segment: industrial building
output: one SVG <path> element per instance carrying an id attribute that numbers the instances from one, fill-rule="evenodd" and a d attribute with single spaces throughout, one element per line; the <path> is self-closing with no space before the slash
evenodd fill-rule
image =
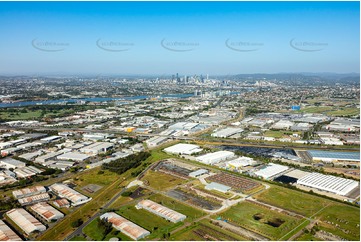
<path id="1" fill-rule="evenodd" d="M 334 152 L 330 151 L 314 150 L 307 150 L 308 154 L 311 156 L 314 161 L 319 161 L 332 162 L 341 161 L 360 162 L 360 152 Z"/>
<path id="2" fill-rule="evenodd" d="M 329 175 L 325 175 L 318 173 L 312 173 L 310 174 L 305 176 L 298 180 L 297 179 L 297 184 L 309 187 L 318 189 L 322 191 L 325 191 L 337 194 L 343 196 L 347 195 L 351 191 L 359 186 L 359 182 L 352 180 Z"/>
<path id="3" fill-rule="evenodd" d="M 240 128 L 231 128 L 229 127 L 218 131 L 211 134 L 212 137 L 227 138 L 236 134 L 242 133 L 244 130 Z"/>
<path id="4" fill-rule="evenodd" d="M 96 143 L 89 145 L 80 149 L 81 152 L 88 154 L 95 154 L 95 155 L 100 153 L 104 153 L 113 148 L 113 144 L 109 142 L 96 142 Z"/>
<path id="5" fill-rule="evenodd" d="M 277 122 L 271 126 L 271 129 L 283 130 L 287 130 L 296 123 L 293 122 L 288 120 L 281 120 Z"/>
<path id="6" fill-rule="evenodd" d="M 33 166 L 27 166 L 25 167 L 19 168 L 14 170 L 18 178 L 25 178 L 33 176 L 42 172 L 43 171 Z"/>
<path id="7" fill-rule="evenodd" d="M 54 142 L 63 138 L 64 137 L 58 136 L 50 136 L 45 138 L 39 139 L 42 141 L 46 143 Z"/>
<path id="8" fill-rule="evenodd" d="M 48 222 L 52 222 L 64 217 L 64 214 L 59 211 L 45 202 L 41 202 L 31 206 L 30 208 Z"/>
<path id="9" fill-rule="evenodd" d="M 145 141 L 148 146 L 150 147 L 154 147 L 162 144 L 168 141 L 168 137 L 154 136 L 156 137 L 153 137 Z"/>
<path id="10" fill-rule="evenodd" d="M 99 217 L 101 218 L 99 219 L 105 219 L 112 224 L 113 227 L 126 235 L 131 238 L 135 240 L 138 240 L 150 235 L 150 232 L 137 225 L 132 222 L 113 212 L 108 212 Z"/>
<path id="11" fill-rule="evenodd" d="M 9 219 L 13 222 L 22 230 L 28 235 L 32 233 L 32 232 L 39 231 L 41 232 L 46 230 L 46 227 L 34 217 L 29 213 L 25 210 L 21 208 L 16 208 L 18 209 L 13 209 L 7 212 L 6 214 Z"/>
<path id="12" fill-rule="evenodd" d="M 13 196 L 17 199 L 26 197 L 36 195 L 42 193 L 46 193 L 46 188 L 43 186 L 35 186 L 33 187 L 25 188 L 18 190 L 16 190 L 12 192 Z"/>
<path id="13" fill-rule="evenodd" d="M 70 204 L 68 200 L 64 198 L 60 199 L 58 199 L 53 201 L 54 206 L 61 208 L 66 207 L 68 207 L 66 208 L 70 207 Z"/>
<path id="14" fill-rule="evenodd" d="M 62 160 L 71 160 L 75 161 L 80 162 L 84 161 L 90 157 L 90 156 L 76 152 L 67 152 L 69 153 L 65 153 L 61 155 L 57 156 L 57 159 Z"/>
<path id="15" fill-rule="evenodd" d="M 173 210 L 159 204 L 150 200 L 142 200 L 136 205 L 137 209 L 141 209 L 142 208 L 156 215 L 161 217 L 174 223 L 180 222 L 186 219 L 186 216 Z"/>
<path id="16" fill-rule="evenodd" d="M 57 152 L 51 152 L 47 154 L 37 157 L 35 160 L 36 163 L 41 163 L 41 164 L 46 162 L 47 161 L 54 159 L 55 157 L 60 155 L 64 153 L 63 151 L 59 151 Z"/>
<path id="17" fill-rule="evenodd" d="M 22 241 L 22 239 L 9 227 L 1 220 L 0 221 L 0 241 Z"/>
<path id="18" fill-rule="evenodd" d="M 231 190 L 231 187 L 218 183 L 214 182 L 210 182 L 212 183 L 206 185 L 205 188 L 207 190 L 215 190 L 220 192 L 225 193 Z"/>
<path id="19" fill-rule="evenodd" d="M 235 157 L 235 154 L 233 152 L 229 151 L 217 151 L 217 152 L 205 154 L 206 155 L 198 156 L 196 159 L 196 161 L 206 164 L 212 165 L 219 162 L 224 161 L 231 158 Z"/>
<path id="20" fill-rule="evenodd" d="M 264 179 L 269 179 L 275 176 L 276 175 L 281 173 L 289 169 L 289 167 L 287 166 L 280 165 L 278 164 L 270 163 L 268 164 L 256 172 L 255 171 L 255 175 L 256 175 L 263 178 Z"/>
<path id="21" fill-rule="evenodd" d="M 49 187 L 50 190 L 59 196 L 59 197 L 68 199 L 72 204 L 72 206 L 75 206 L 83 204 L 89 202 L 91 199 L 67 186 L 63 184 L 57 183 L 55 183 Z"/>
<path id="22" fill-rule="evenodd" d="M 26 165 L 25 163 L 11 158 L 4 158 L 6 159 L 1 159 L 0 162 L 0 166 L 5 166 L 6 169 L 10 169 L 10 168 L 14 169 L 22 167 L 25 167 Z"/>
<path id="23" fill-rule="evenodd" d="M 226 165 L 228 168 L 233 169 L 239 169 L 243 167 L 255 165 L 257 162 L 253 159 L 249 157 L 246 157 L 242 156 L 227 162 Z"/>
<path id="24" fill-rule="evenodd" d="M 164 149 L 165 152 L 175 154 L 181 155 L 185 154 L 186 155 L 190 155 L 199 152 L 203 150 L 197 145 L 189 144 L 177 144 L 175 145 L 174 145 Z"/>
<path id="25" fill-rule="evenodd" d="M 32 204 L 39 202 L 47 201 L 50 200 L 50 195 L 49 197 L 48 193 L 43 193 L 39 194 L 22 198 L 18 199 L 18 202 L 23 206 L 29 205 Z"/>
<path id="26" fill-rule="evenodd" d="M 205 174 L 208 174 L 209 172 L 208 170 L 204 169 L 199 169 L 197 170 L 192 172 L 188 174 L 190 177 L 196 178 Z"/>

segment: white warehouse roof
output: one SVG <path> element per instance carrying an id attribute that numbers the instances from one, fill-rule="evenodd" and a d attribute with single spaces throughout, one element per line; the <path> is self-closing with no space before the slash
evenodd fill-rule
<path id="1" fill-rule="evenodd" d="M 49 222 L 53 220 L 57 220 L 64 217 L 64 215 L 56 209 L 48 204 L 44 202 L 40 202 L 42 203 L 38 203 L 30 207 L 30 208 L 38 214 L 47 221 Z"/>
<path id="2" fill-rule="evenodd" d="M 166 207 L 150 200 L 142 200 L 137 204 L 137 208 L 143 208 L 147 210 L 152 213 L 164 218 L 174 223 L 176 223 L 184 220 L 185 218 L 186 220 L 186 216 L 173 210 Z"/>
<path id="3" fill-rule="evenodd" d="M 143 238 L 150 234 L 150 232 L 137 225 L 132 222 L 113 212 L 108 212 L 110 213 L 106 213 L 101 216 L 100 215 L 100 219 L 107 219 L 108 222 L 112 223 L 113 227 L 133 239 L 136 240 Z"/>
<path id="4" fill-rule="evenodd" d="M 224 129 L 223 129 L 215 132 L 211 134 L 212 137 L 216 137 L 225 138 L 229 137 L 235 134 L 243 132 L 244 130 L 240 128 L 233 128 L 229 127 Z"/>
<path id="5" fill-rule="evenodd" d="M 297 181 L 297 184 L 303 185 L 309 187 L 315 188 L 321 190 L 334 193 L 340 195 L 344 196 L 354 189 L 359 185 L 359 182 L 352 180 L 329 175 L 325 175 L 318 173 L 312 173 L 308 175 L 303 177 Z"/>
<path id="6" fill-rule="evenodd" d="M 41 193 L 45 193 L 46 191 L 45 187 L 43 186 L 35 186 L 33 187 L 24 188 L 22 189 L 13 191 L 12 193 L 13 195 L 16 199 L 24 197 L 29 196 L 35 195 Z"/>
<path id="7" fill-rule="evenodd" d="M 280 164 L 269 163 L 265 168 L 258 170 L 260 171 L 255 172 L 256 175 L 261 177 L 265 179 L 267 179 L 280 173 L 285 171 L 289 169 L 287 166 L 279 165 Z"/>
<path id="8" fill-rule="evenodd" d="M 188 144 L 178 144 L 174 145 L 164 149 L 164 151 L 169 152 L 167 153 L 180 154 L 184 154 L 188 155 L 196 153 L 202 151 L 202 150 L 198 145 Z"/>
<path id="9" fill-rule="evenodd" d="M 1 220 L 0 221 L 0 241 L 22 241 L 22 239 L 11 229 Z"/>
<path id="10" fill-rule="evenodd" d="M 46 227 L 34 217 L 29 213 L 25 210 L 21 208 L 17 208 L 19 209 L 13 209 L 7 212 L 6 215 L 19 227 L 28 235 L 35 231 L 45 231 Z"/>
<path id="11" fill-rule="evenodd" d="M 243 167 L 253 165 L 257 162 L 256 161 L 249 157 L 246 157 L 242 156 L 228 162 L 227 161 L 227 165 L 235 168 Z"/>
<path id="12" fill-rule="evenodd" d="M 198 161 L 202 163 L 209 164 L 211 165 L 234 157 L 235 155 L 233 152 L 229 151 L 217 151 L 217 152 L 205 154 L 206 155 L 199 156 L 195 159 Z"/>
<path id="13" fill-rule="evenodd" d="M 76 152 L 67 152 L 69 153 L 65 153 L 61 155 L 57 156 L 57 159 L 62 160 L 66 160 L 83 161 L 90 157 L 88 155 Z"/>
<path id="14" fill-rule="evenodd" d="M 57 194 L 62 198 L 65 198 L 71 201 L 73 206 L 76 206 L 87 202 L 91 200 L 91 199 L 84 195 L 63 184 L 57 183 L 55 183 L 49 187 L 50 189 L 51 190 Z"/>

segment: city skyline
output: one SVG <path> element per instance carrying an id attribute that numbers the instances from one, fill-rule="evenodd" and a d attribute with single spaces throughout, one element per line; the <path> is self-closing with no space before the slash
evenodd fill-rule
<path id="1" fill-rule="evenodd" d="M 113 2 L 109 3 L 89 2 L 39 2 L 35 3 L 15 2 L 0 2 L 0 16 L 2 37 L 0 41 L 0 75 L 165 75 L 176 73 L 222 75 L 230 75 L 246 73 L 295 73 L 308 72 L 359 73 L 360 60 L 359 33 L 359 2 L 167 2 Z"/>

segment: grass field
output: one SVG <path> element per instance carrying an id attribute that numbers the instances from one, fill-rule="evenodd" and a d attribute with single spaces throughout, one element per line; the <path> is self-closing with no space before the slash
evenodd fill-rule
<path id="1" fill-rule="evenodd" d="M 315 196 L 297 191 L 281 187 L 271 186 L 272 187 L 261 193 L 254 196 L 257 200 L 291 211 L 295 212 L 308 217 L 311 216 L 324 207 L 329 204 L 331 204 L 331 201 Z"/>
<path id="2" fill-rule="evenodd" d="M 295 133 L 301 134 L 301 132 L 284 131 L 277 131 L 273 130 L 269 130 L 267 131 L 263 134 L 267 137 L 282 138 L 282 137 L 291 135 Z"/>
<path id="3" fill-rule="evenodd" d="M 334 107 L 326 106 L 308 106 L 310 107 L 302 108 L 301 109 L 301 110 L 296 112 L 312 113 L 322 113 L 327 111 L 331 111 L 333 108 Z"/>
<path id="4" fill-rule="evenodd" d="M 86 241 L 86 238 L 81 236 L 76 236 L 71 239 L 69 240 L 72 241 Z"/>
<path id="5" fill-rule="evenodd" d="M 283 236 L 302 223 L 302 220 L 271 210 L 249 202 L 244 202 L 232 207 L 226 211 L 220 214 L 221 217 L 227 220 L 240 226 L 260 234 L 273 240 L 279 239 Z M 276 223 L 280 226 L 276 227 L 266 223 L 269 222 Z M 255 216 L 259 216 L 256 220 Z"/>
<path id="6" fill-rule="evenodd" d="M 337 116 L 351 116 L 358 115 L 360 114 L 360 110 L 357 108 L 339 108 L 341 109 L 331 111 L 326 113 L 328 114 L 326 115 Z"/>
<path id="7" fill-rule="evenodd" d="M 216 226 L 209 223 L 210 220 L 204 219 L 197 223 L 187 227 L 181 230 L 170 236 L 169 240 L 176 241 L 188 241 L 192 240 L 199 241 L 204 241 L 205 239 L 195 233 L 195 231 L 200 229 L 212 235 L 216 233 L 215 237 L 220 240 L 230 241 L 231 240 L 244 241 L 248 240 L 241 236 L 233 233 L 227 230 L 222 229 Z M 222 236 L 222 234 L 224 234 L 227 236 Z M 229 238 L 232 237 L 233 239 Z"/>
<path id="8" fill-rule="evenodd" d="M 133 199 L 129 197 L 125 197 L 121 196 L 116 200 L 115 201 L 115 202 L 110 205 L 109 208 L 118 208 L 129 202 L 133 200 Z"/>
<path id="9" fill-rule="evenodd" d="M 324 230 L 349 240 L 360 240 L 360 233 L 358 225 L 359 223 L 360 210 L 359 208 L 336 202 L 323 198 L 284 188 L 272 186 L 271 188 L 262 193 L 255 196 L 255 198 L 266 203 L 286 209 L 303 215 L 309 217 L 315 214 L 312 218 L 320 219 L 321 223 L 320 228 Z M 327 221 L 334 223 L 334 224 L 327 223 Z"/>
<path id="10" fill-rule="evenodd" d="M 187 216 L 187 217 L 184 222 L 190 222 L 202 216 L 206 215 L 206 213 L 202 211 L 192 207 L 183 204 L 171 198 L 164 196 L 160 194 L 154 194 L 149 197 L 149 199 L 153 201 L 161 204 L 169 208 L 174 210 Z"/>
<path id="11" fill-rule="evenodd" d="M 360 241 L 360 228 L 356 225 L 360 225 L 360 212 L 359 208 L 341 204 L 335 204 L 337 203 L 331 205 L 325 209 L 320 213 L 318 217 L 322 222 L 320 228 L 331 233 L 339 236 L 348 240 L 353 240 Z M 328 222 L 332 222 L 334 224 L 326 223 Z"/>
<path id="12" fill-rule="evenodd" d="M 160 190 L 164 190 L 181 184 L 185 182 L 186 180 L 178 178 L 174 176 L 170 175 L 157 171 L 148 170 L 144 177 L 143 176 L 142 181 L 147 181 L 149 186 L 155 189 Z"/>
<path id="13" fill-rule="evenodd" d="M 145 239 L 160 238 L 165 233 L 167 233 L 180 226 L 184 224 L 182 222 L 176 223 L 169 222 L 163 218 L 147 211 L 148 210 L 142 209 L 136 209 L 134 205 L 131 205 L 120 208 L 117 212 L 120 215 L 124 217 L 138 225 L 151 232 L 151 235 Z"/>

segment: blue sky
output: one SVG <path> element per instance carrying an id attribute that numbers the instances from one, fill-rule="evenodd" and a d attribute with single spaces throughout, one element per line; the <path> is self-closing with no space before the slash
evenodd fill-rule
<path id="1" fill-rule="evenodd" d="M 359 72 L 360 62 L 360 49 L 359 2 L 150 2 L 62 2 L 58 3 L 40 2 L 31 3 L 23 2 L 0 2 L 0 74 L 92 74 L 97 75 L 130 74 L 154 74 L 161 75 L 177 73 L 188 74 L 206 74 L 272 73 L 285 72 Z"/>

